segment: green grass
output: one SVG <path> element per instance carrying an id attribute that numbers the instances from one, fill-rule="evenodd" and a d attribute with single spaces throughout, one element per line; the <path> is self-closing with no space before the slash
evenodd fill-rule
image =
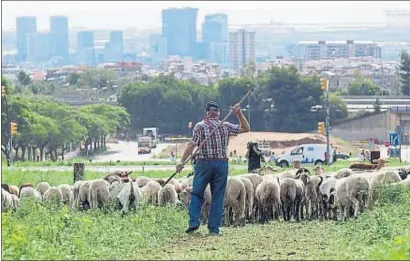
<path id="1" fill-rule="evenodd" d="M 254 224 L 239 228 L 222 228 L 223 237 L 205 237 L 206 227 L 200 227 L 200 234 L 187 235 L 183 232 L 187 225 L 188 216 L 186 210 L 169 207 L 142 206 L 135 212 L 123 217 L 117 212 L 102 213 L 98 210 L 86 213 L 77 212 L 66 207 L 38 204 L 31 201 L 23 201 L 16 212 L 2 213 L 2 259 L 81 259 L 85 260 L 94 259 L 165 259 L 169 260 L 194 259 L 211 259 L 215 260 L 230 259 L 311 259 L 331 260 L 358 259 L 389 259 L 404 260 L 409 258 L 410 244 L 410 209 L 408 205 L 410 198 L 410 190 L 398 185 L 383 189 L 373 211 L 367 211 L 356 219 L 351 219 L 345 222 L 335 221 L 315 221 L 298 223 L 294 222 L 273 221 L 265 225 Z"/>
<path id="2" fill-rule="evenodd" d="M 46 181 L 50 183 L 50 185 L 67 184 L 73 184 L 73 171 L 23 171 L 20 169 L 2 169 L 2 183 L 6 183 L 12 185 L 20 185 L 27 182 L 36 185 L 42 181 Z M 172 170 L 151 170 L 147 171 L 135 171 L 130 175 L 131 177 L 144 176 L 158 178 L 166 178 L 172 175 L 175 172 Z M 109 173 L 93 171 L 85 171 L 85 180 L 95 179 L 103 177 Z M 244 169 L 231 169 L 230 172 L 231 175 L 236 175 L 246 173 L 245 167 Z M 182 172 L 176 175 L 176 178 L 180 178 L 185 176 L 189 174 L 190 170 L 183 170 Z"/>
<path id="3" fill-rule="evenodd" d="M 16 167 L 42 166 L 71 166 L 76 162 L 84 162 L 86 165 L 91 166 L 132 166 L 132 165 L 136 166 L 145 165 L 175 165 L 175 163 L 168 161 L 122 161 L 118 162 L 114 161 L 100 162 L 91 162 L 86 158 L 75 158 L 73 159 L 61 161 L 57 161 L 53 162 L 54 161 L 32 162 L 27 161 L 23 162 L 14 162 L 12 165 Z"/>

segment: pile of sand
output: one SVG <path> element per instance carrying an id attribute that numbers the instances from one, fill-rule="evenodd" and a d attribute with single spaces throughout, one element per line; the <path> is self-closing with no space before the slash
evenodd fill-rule
<path id="1" fill-rule="evenodd" d="M 293 133 L 271 132 L 248 132 L 231 138 L 229 142 L 228 153 L 236 150 L 238 156 L 244 156 L 247 150 L 247 143 L 250 141 L 254 142 L 261 141 L 265 141 L 265 143 L 269 143 L 271 151 L 275 152 L 275 154 L 280 154 L 284 151 L 286 152 L 301 144 L 326 144 L 326 137 L 318 134 L 304 133 Z M 357 153 L 357 149 L 355 148 L 349 143 L 338 138 L 331 137 L 330 143 L 340 151 L 344 153 Z M 171 151 L 177 153 L 178 157 L 182 154 L 187 144 L 179 144 L 177 145 L 172 145 L 165 148 L 161 154 L 169 155 Z"/>

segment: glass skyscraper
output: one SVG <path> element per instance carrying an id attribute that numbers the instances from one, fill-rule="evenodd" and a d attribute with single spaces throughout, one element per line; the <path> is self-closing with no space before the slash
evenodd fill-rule
<path id="1" fill-rule="evenodd" d="M 180 9 L 174 8 L 169 9 L 162 10 L 162 36 L 167 39 L 167 51 L 169 55 L 190 56 L 195 56 L 196 52 L 197 42 L 197 28 L 196 24 L 198 9 L 194 8 L 184 8 Z"/>
<path id="2" fill-rule="evenodd" d="M 50 54 L 53 58 L 54 56 L 61 57 L 66 63 L 69 58 L 69 35 L 68 18 L 64 16 L 50 16 Z"/>
<path id="3" fill-rule="evenodd" d="M 36 28 L 36 17 L 28 16 L 22 16 L 16 18 L 16 34 L 17 56 L 17 60 L 21 62 L 23 62 L 27 60 L 28 52 L 28 35 L 32 33 L 36 33 L 37 29 Z"/>

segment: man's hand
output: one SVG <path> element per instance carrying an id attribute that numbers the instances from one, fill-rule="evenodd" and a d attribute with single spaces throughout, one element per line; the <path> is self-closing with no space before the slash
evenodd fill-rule
<path id="1" fill-rule="evenodd" d="M 176 165 L 176 172 L 178 173 L 182 171 L 184 167 L 184 166 L 183 162 L 180 162 L 180 163 Z"/>
<path id="2" fill-rule="evenodd" d="M 240 104 L 234 104 L 236 105 L 232 106 L 232 112 L 236 115 L 241 112 L 241 109 Z"/>

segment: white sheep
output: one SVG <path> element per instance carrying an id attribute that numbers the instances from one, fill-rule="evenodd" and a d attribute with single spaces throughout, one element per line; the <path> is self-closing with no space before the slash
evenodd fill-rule
<path id="1" fill-rule="evenodd" d="M 250 180 L 253 186 L 254 191 L 256 191 L 256 189 L 258 186 L 263 180 L 262 176 L 261 176 L 257 174 L 250 173 L 241 175 L 237 176 L 239 177 L 244 177 Z M 258 206 L 255 196 L 254 199 L 254 204 L 253 209 L 252 211 L 253 215 L 252 219 L 255 220 L 257 219 L 257 214 L 259 210 L 258 211 Z"/>
<path id="2" fill-rule="evenodd" d="M 47 182 L 41 182 L 37 185 L 37 189 L 43 197 L 44 194 L 46 190 L 47 191 L 50 187 L 49 183 Z"/>
<path id="3" fill-rule="evenodd" d="M 164 206 L 168 204 L 176 206 L 179 202 L 178 195 L 174 186 L 170 184 L 166 184 L 163 188 L 162 186 L 161 188 L 158 192 L 158 202 L 159 206 Z"/>
<path id="4" fill-rule="evenodd" d="M 142 195 L 140 189 L 136 183 L 132 182 L 129 182 L 125 184 L 125 185 L 118 195 L 119 196 L 117 196 L 122 207 L 122 211 L 124 215 L 125 214 L 129 212 L 129 211 L 133 209 L 137 209 L 138 206 L 142 198 Z"/>
<path id="5" fill-rule="evenodd" d="M 311 220 L 314 216 L 318 218 L 321 202 L 321 196 L 319 192 L 319 188 L 321 184 L 323 181 L 323 177 L 321 176 L 311 176 L 308 180 L 306 184 L 305 199 L 306 197 L 306 217 Z"/>
<path id="6" fill-rule="evenodd" d="M 10 193 L 2 188 L 1 195 L 1 207 L 3 212 L 8 210 L 10 209 L 15 211 L 17 208 L 19 204 L 19 200 L 17 196 L 13 194 Z"/>
<path id="7" fill-rule="evenodd" d="M 88 194 L 88 199 L 90 204 L 90 208 L 93 209 L 100 207 L 101 208 L 106 208 L 109 203 L 109 193 L 108 188 L 109 184 L 107 180 L 102 179 L 98 179 L 90 182 Z"/>
<path id="8" fill-rule="evenodd" d="M 57 187 L 60 189 L 63 196 L 63 203 L 68 205 L 71 206 L 72 206 L 74 202 L 74 198 L 73 193 L 71 189 L 70 185 L 66 184 L 61 184 Z"/>
<path id="9" fill-rule="evenodd" d="M 158 182 L 151 180 L 142 188 L 141 187 L 141 192 L 143 201 L 149 204 L 156 205 L 158 205 L 158 193 L 161 188 L 161 186 Z"/>
<path id="10" fill-rule="evenodd" d="M 368 175 L 367 179 L 369 180 L 370 188 L 369 203 L 369 207 L 372 208 L 374 202 L 377 196 L 377 191 L 381 186 L 386 185 L 397 182 L 401 182 L 402 180 L 397 170 L 380 170 L 382 171 L 375 172 L 370 175 Z"/>
<path id="11" fill-rule="evenodd" d="M 52 202 L 59 203 L 63 201 L 63 195 L 60 189 L 61 188 L 55 187 L 50 187 L 49 189 L 44 192 L 43 199 L 44 202 Z"/>
<path id="12" fill-rule="evenodd" d="M 281 207 L 280 192 L 280 186 L 277 179 L 266 179 L 258 186 L 255 192 L 256 197 L 258 205 L 259 215 L 261 223 L 266 223 L 273 212 L 274 212 L 276 221 L 277 219 L 278 221 Z"/>
<path id="13" fill-rule="evenodd" d="M 78 191 L 77 200 L 75 200 L 75 207 L 78 209 L 84 210 L 88 210 L 90 207 L 89 192 L 89 188 L 92 180 L 88 180 L 90 181 L 78 181 L 78 184 L 77 182 L 73 185 L 75 186 L 74 190 L 75 192 L 78 187 Z"/>
<path id="14" fill-rule="evenodd" d="M 353 175 L 353 171 L 351 169 L 347 168 L 342 168 L 344 169 L 340 169 L 334 176 L 337 180 L 338 179 L 346 177 Z"/>
<path id="15" fill-rule="evenodd" d="M 292 178 L 284 178 L 280 180 L 280 195 L 282 206 L 282 210 L 285 222 L 286 221 L 290 221 L 292 212 L 295 207 L 296 191 L 296 183 L 294 179 Z"/>
<path id="16" fill-rule="evenodd" d="M 322 216 L 326 219 L 330 218 L 330 211 L 334 212 L 333 213 L 333 216 L 334 220 L 337 216 L 336 215 L 336 209 L 332 208 L 332 202 L 330 202 L 331 198 L 331 192 L 334 191 L 336 186 L 337 180 L 334 176 L 325 176 L 319 188 L 319 194 L 320 192 L 322 203 L 321 201 Z"/>
<path id="17" fill-rule="evenodd" d="M 304 219 L 303 212 L 304 207 L 306 202 L 306 186 L 310 178 L 309 176 L 310 174 L 308 170 L 304 168 L 302 168 L 297 170 L 294 179 L 295 179 L 296 187 L 295 211 L 295 219 L 299 222 L 301 218 Z"/>
<path id="18" fill-rule="evenodd" d="M 246 193 L 245 204 L 246 218 L 250 221 L 254 220 L 253 219 L 253 211 L 254 201 L 255 195 L 252 183 L 251 182 L 248 178 L 242 177 L 240 177 L 245 187 Z"/>
<path id="19" fill-rule="evenodd" d="M 42 195 L 37 190 L 32 187 L 23 187 L 21 188 L 20 189 L 19 197 L 22 201 L 23 198 L 30 197 L 34 197 L 37 201 L 41 201 L 42 199 Z"/>
<path id="20" fill-rule="evenodd" d="M 367 179 L 360 176 L 354 175 L 348 177 L 342 178 L 337 180 L 335 190 L 330 194 L 334 196 L 334 205 L 338 206 L 340 209 L 342 217 L 342 220 L 345 220 L 348 215 L 349 209 L 352 206 L 354 210 L 354 217 L 357 217 L 360 208 L 360 204 L 366 205 L 366 201 L 368 201 L 369 189 L 369 183 Z"/>
<path id="21" fill-rule="evenodd" d="M 224 203 L 225 213 L 224 219 L 226 224 L 238 226 L 239 225 L 245 225 L 245 207 L 246 191 L 245 186 L 240 178 L 241 177 L 229 177 L 227 181 L 227 185 L 226 187 Z"/>
<path id="22" fill-rule="evenodd" d="M 208 222 L 209 211 L 212 197 L 211 196 L 211 192 L 209 184 L 208 184 L 204 192 L 203 203 L 201 207 L 201 219 L 204 225 Z M 183 204 L 187 207 L 188 207 L 190 202 L 193 188 L 191 187 L 187 187 L 179 193 L 178 197 L 182 204 Z"/>

